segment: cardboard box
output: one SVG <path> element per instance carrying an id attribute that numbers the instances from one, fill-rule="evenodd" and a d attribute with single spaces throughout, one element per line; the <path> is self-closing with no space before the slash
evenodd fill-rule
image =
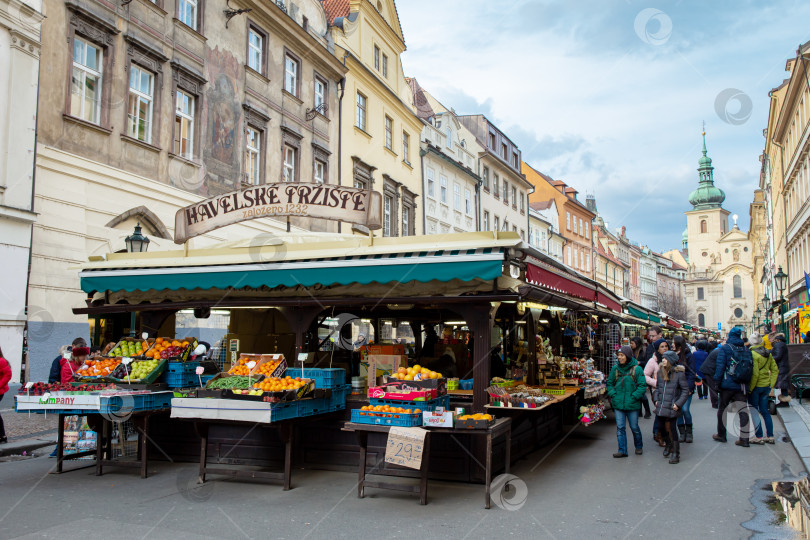
<path id="1" fill-rule="evenodd" d="M 429 390 L 435 390 L 437 397 L 447 394 L 447 378 L 435 379 L 429 379 L 418 381 L 408 381 L 400 379 L 394 379 L 386 376 L 384 381 L 383 386 L 396 387 L 398 392 Z"/>
<path id="2" fill-rule="evenodd" d="M 442 409 L 438 409 L 435 411 L 423 411 L 423 425 L 427 427 L 454 428 L 454 415 L 452 411 L 445 411 Z"/>
<path id="3" fill-rule="evenodd" d="M 368 362 L 367 368 L 367 387 L 373 387 L 378 386 L 377 381 L 379 377 L 385 377 L 390 375 L 394 372 L 401 366 L 407 365 L 407 358 L 403 355 L 381 355 L 369 354 L 367 358 Z M 361 377 L 362 375 L 362 364 L 361 366 Z"/>
<path id="4" fill-rule="evenodd" d="M 437 398 L 437 390 L 432 389 L 417 391 L 417 390 L 401 392 L 396 386 L 379 386 L 368 388 L 368 397 L 379 399 L 391 399 L 407 401 L 425 401 Z"/>
<path id="5" fill-rule="evenodd" d="M 367 349 L 369 355 L 405 355 L 405 348 L 404 344 L 391 344 L 389 345 L 369 345 L 365 346 Z"/>

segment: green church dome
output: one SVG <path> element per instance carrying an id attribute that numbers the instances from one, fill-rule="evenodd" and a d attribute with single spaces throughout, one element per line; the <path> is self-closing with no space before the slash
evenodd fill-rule
<path id="1" fill-rule="evenodd" d="M 699 161 L 699 187 L 691 193 L 688 200 L 695 210 L 720 208 L 726 197 L 724 191 L 714 185 L 712 161 L 707 155 L 707 151 L 705 139 L 705 132 L 703 132 L 703 143 L 702 156 Z"/>
<path id="2" fill-rule="evenodd" d="M 682 236 L 682 240 L 683 242 L 687 242 L 688 240 L 688 227 L 683 231 Z"/>

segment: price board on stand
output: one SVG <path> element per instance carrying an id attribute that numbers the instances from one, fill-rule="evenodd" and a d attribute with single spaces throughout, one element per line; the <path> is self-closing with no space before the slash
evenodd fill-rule
<path id="1" fill-rule="evenodd" d="M 422 462 L 424 443 L 427 431 L 419 428 L 392 427 L 389 431 L 385 457 L 385 462 L 414 469 L 420 469 Z"/>

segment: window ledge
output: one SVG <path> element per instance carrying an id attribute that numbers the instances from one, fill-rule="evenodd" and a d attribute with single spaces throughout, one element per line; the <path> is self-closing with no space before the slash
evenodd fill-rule
<path id="1" fill-rule="evenodd" d="M 246 64 L 244 64 L 246 73 L 247 73 L 260 79 L 265 83 L 270 84 L 271 80 L 265 75 Z"/>
<path id="2" fill-rule="evenodd" d="M 304 103 L 300 98 L 286 90 L 287 89 L 282 89 L 282 93 L 284 97 L 287 97 L 291 99 L 301 105 Z"/>
<path id="3" fill-rule="evenodd" d="M 204 41 L 207 41 L 207 38 L 197 30 L 189 26 L 178 18 L 174 17 L 172 20 L 176 27 L 179 26 L 193 34 L 196 37 Z"/>
<path id="4" fill-rule="evenodd" d="M 168 14 L 168 12 L 159 5 L 156 3 L 149 0 L 140 0 L 145 4 L 146 4 L 152 9 L 160 14 L 164 16 Z"/>
<path id="5" fill-rule="evenodd" d="M 369 138 L 370 140 L 372 137 L 373 136 L 361 128 L 355 125 L 354 124 L 354 128 L 355 132 L 359 133 Z"/>
<path id="6" fill-rule="evenodd" d="M 71 115 L 64 112 L 63 117 L 64 121 L 65 120 L 79 125 L 99 132 L 106 135 L 110 135 L 113 131 L 110 129 L 93 123 Z"/>
<path id="7" fill-rule="evenodd" d="M 384 146 L 385 150 L 390 154 L 395 157 L 396 157 L 399 155 L 396 153 L 390 148 L 386 146 Z"/>
<path id="8" fill-rule="evenodd" d="M 490 188 L 489 188 L 485 186 L 483 188 L 486 193 L 490 193 Z"/>
<path id="9" fill-rule="evenodd" d="M 402 163 L 404 165 L 410 169 L 411 170 L 413 170 L 413 167 L 410 162 L 403 160 Z"/>
<path id="10" fill-rule="evenodd" d="M 186 157 L 176 154 L 173 152 L 169 152 L 168 154 L 170 157 L 178 160 L 195 167 L 200 168 L 202 164 Z"/>
<path id="11" fill-rule="evenodd" d="M 161 148 L 150 143 L 137 139 L 125 134 L 121 134 L 120 136 L 122 140 L 130 144 L 139 146 L 159 154 L 162 150 Z"/>

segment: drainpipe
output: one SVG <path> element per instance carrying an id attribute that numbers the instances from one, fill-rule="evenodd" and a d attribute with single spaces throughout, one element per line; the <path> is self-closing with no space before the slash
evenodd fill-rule
<path id="1" fill-rule="evenodd" d="M 420 155 L 420 168 L 422 177 L 423 187 L 423 194 L 427 194 L 426 178 L 424 164 L 424 156 L 426 152 L 422 150 L 420 141 L 419 157 Z M 423 197 L 423 234 L 426 235 L 428 234 L 427 227 L 427 213 L 426 202 Z M 421 132 L 420 135 L 421 138 Z"/>

